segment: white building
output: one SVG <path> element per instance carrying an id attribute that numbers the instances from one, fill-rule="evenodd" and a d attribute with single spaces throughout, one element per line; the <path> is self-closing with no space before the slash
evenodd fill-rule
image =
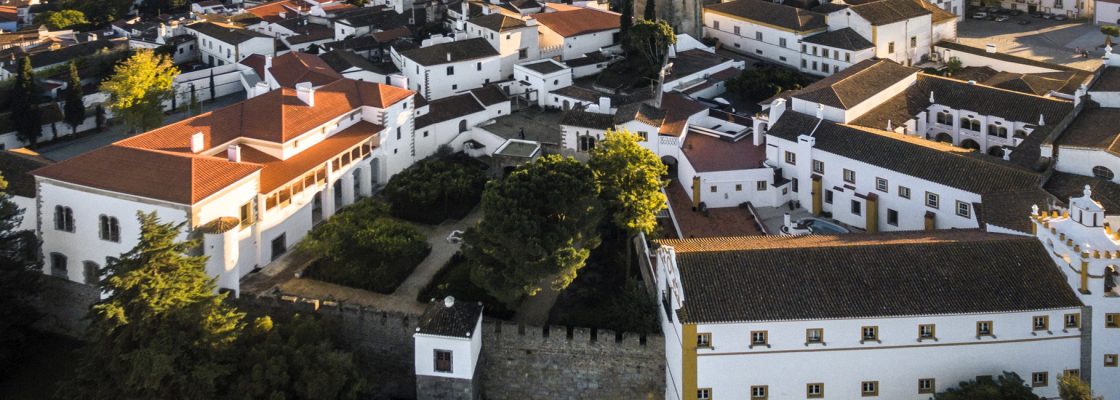
<path id="1" fill-rule="evenodd" d="M 271 56 L 275 54 L 274 39 L 269 36 L 249 30 L 207 22 L 203 22 L 190 25 L 186 27 L 188 33 L 197 37 L 197 42 L 203 63 L 212 66 L 218 66 L 228 64 L 234 64 L 251 55 L 258 54 Z"/>
<path id="2" fill-rule="evenodd" d="M 23 149 L 15 150 L 0 150 L 0 175 L 7 184 L 6 189 L 2 192 L 8 195 L 10 200 L 21 210 L 22 219 L 19 225 L 13 226 L 14 230 L 24 230 L 35 231 L 38 224 L 38 214 L 36 210 L 36 190 L 35 181 L 30 173 L 34 170 L 51 164 L 51 161 Z"/>
<path id="3" fill-rule="evenodd" d="M 240 277 L 276 259 L 307 234 L 314 224 L 334 214 L 335 210 L 373 192 L 373 188 L 414 162 L 404 139 L 412 134 L 414 92 L 397 87 L 343 79 L 317 88 L 307 84 L 271 91 L 242 102 L 144 133 L 35 171 L 39 207 L 35 211 L 49 222 L 38 227 L 47 273 L 79 282 L 91 282 L 96 267 L 135 246 L 139 229 L 136 212 L 155 212 L 163 222 L 185 222 L 183 237 L 200 239 L 203 255 L 209 256 L 207 272 L 216 278 L 219 287 L 238 291 Z"/>
<path id="4" fill-rule="evenodd" d="M 1098 0 L 1033 0 L 1023 3 L 1012 0 L 1002 0 L 999 4 L 1000 8 L 1017 10 L 1031 14 L 1038 13 L 1061 15 L 1065 16 L 1071 19 L 1080 18 L 1092 18 Z M 1109 4 L 1107 0 L 1099 0 L 1105 8 Z M 1100 21 L 1100 15 L 1098 15 L 1096 20 Z M 1110 23 L 1117 23 L 1113 19 Z M 1101 13 L 1098 8 L 1097 13 Z"/>
<path id="5" fill-rule="evenodd" d="M 414 337 L 415 372 L 417 381 L 418 398 L 477 399 L 480 392 L 477 379 L 477 368 L 482 346 L 482 316 L 483 306 L 479 303 L 457 301 L 452 296 L 441 300 L 433 299 L 421 316 Z"/>
<path id="6" fill-rule="evenodd" d="M 1036 206 L 1031 221 L 1038 240 L 1044 245 L 1057 267 L 1063 274 L 1082 302 L 1092 310 L 1079 323 L 1092 329 L 1091 350 L 1087 367 L 1083 367 L 1082 377 L 1091 382 L 1094 394 L 1109 399 L 1120 397 L 1118 358 L 1120 354 L 1120 290 L 1120 267 L 1116 261 L 1120 256 L 1120 237 L 1113 227 L 1120 223 L 1120 219 L 1102 205 L 1101 199 L 1114 206 L 1118 198 L 1114 185 L 1103 184 L 1110 189 L 1103 194 L 1094 193 L 1087 184 L 1081 194 L 1069 197 L 1068 207 L 1056 207 L 1048 211 L 1045 203 Z"/>
<path id="7" fill-rule="evenodd" d="M 417 114 L 410 150 L 416 159 L 422 159 L 435 154 L 441 145 L 450 145 L 456 150 L 461 150 L 465 141 L 478 138 L 471 131 L 476 127 L 511 113 L 511 104 L 508 97 L 496 85 L 489 85 L 476 89 L 459 94 L 435 100 L 417 107 Z M 497 142 L 488 149 L 488 154 L 497 149 Z"/>
<path id="8" fill-rule="evenodd" d="M 398 52 L 394 48 L 392 52 L 393 61 L 408 80 L 410 87 L 425 98 L 431 100 L 442 98 L 463 91 L 481 87 L 488 83 L 502 81 L 500 55 L 484 38 L 473 38 L 429 45 L 424 47 Z"/>
<path id="9" fill-rule="evenodd" d="M 499 52 L 501 59 L 502 78 L 507 78 L 513 74 L 514 65 L 521 62 L 532 61 L 540 58 L 540 52 L 538 37 L 537 20 L 530 18 L 526 20 L 497 13 L 472 18 L 466 22 L 465 31 L 469 37 L 484 38 L 495 49 Z"/>
<path id="10" fill-rule="evenodd" d="M 513 65 L 513 78 L 515 83 L 511 87 L 511 94 L 521 95 L 530 102 L 542 107 L 556 105 L 548 102 L 549 94 L 555 90 L 572 85 L 573 75 L 572 69 L 554 60 L 548 59 L 534 62 L 530 62 Z"/>
<path id="11" fill-rule="evenodd" d="M 1120 0 L 1097 0 L 1095 6 L 1094 20 L 1097 24 L 1120 25 Z"/>
<path id="12" fill-rule="evenodd" d="M 540 53 L 542 58 L 550 58 L 558 55 L 563 60 L 579 58 L 589 53 L 612 47 L 618 43 L 618 35 L 620 27 L 619 14 L 612 12 L 586 8 L 580 8 L 561 11 L 546 12 L 532 16 L 538 21 Z"/>
<path id="13" fill-rule="evenodd" d="M 667 400 L 839 398 L 927 399 L 964 381 L 1014 372 L 1024 379 L 1037 395 L 1053 398 L 1058 395 L 1057 379 L 1064 373 L 1077 373 L 1089 366 L 1081 353 L 1088 340 L 1086 311 L 1040 243 L 1028 237 L 965 231 L 946 231 L 872 235 L 866 234 L 713 238 L 657 241 L 655 276 L 661 298 L 659 315 L 666 342 L 666 396 Z"/>

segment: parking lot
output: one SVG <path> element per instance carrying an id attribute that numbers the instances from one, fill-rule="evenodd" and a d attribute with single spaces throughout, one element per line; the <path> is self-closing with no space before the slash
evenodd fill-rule
<path id="1" fill-rule="evenodd" d="M 979 8 L 969 8 L 966 18 L 958 24 L 958 38 L 961 43 L 976 47 L 983 47 L 987 44 L 995 44 L 999 52 L 1011 54 L 1088 70 L 1094 69 L 1101 64 L 1100 58 L 1103 52 L 1104 35 L 1099 32 L 1099 28 L 1086 19 L 1060 21 L 1035 17 L 1026 13 L 1016 16 L 1007 15 L 1004 11 L 995 15 L 1006 16 L 1008 20 L 1002 22 L 985 19 L 980 20 L 972 18 Z M 1074 53 L 1079 48 L 1087 49 L 1090 54 L 1089 59 Z"/>

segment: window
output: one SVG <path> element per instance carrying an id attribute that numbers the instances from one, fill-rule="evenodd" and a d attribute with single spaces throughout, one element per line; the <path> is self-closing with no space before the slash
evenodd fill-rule
<path id="1" fill-rule="evenodd" d="M 888 43 L 888 53 L 893 54 L 895 51 L 895 44 L 893 41 Z"/>
<path id="2" fill-rule="evenodd" d="M 944 112 L 938 112 L 936 115 L 936 122 L 940 124 L 949 125 L 951 124 L 951 117 L 948 113 Z"/>
<path id="3" fill-rule="evenodd" d="M 98 264 L 94 262 L 90 261 L 84 261 L 83 264 L 83 269 L 84 281 L 86 284 L 95 285 L 99 283 L 100 279 L 100 268 Z"/>
<path id="4" fill-rule="evenodd" d="M 895 210 L 891 209 L 887 209 L 887 223 L 890 225 L 894 226 L 898 226 L 898 212 Z"/>
<path id="5" fill-rule="evenodd" d="M 759 386 L 751 386 L 751 399 L 759 400 L 760 399 L 768 399 L 768 386 L 764 385 Z"/>
<path id="6" fill-rule="evenodd" d="M 118 220 L 114 217 L 109 217 L 102 214 L 99 218 L 99 238 L 103 240 L 116 242 L 120 242 L 120 232 Z"/>
<path id="7" fill-rule="evenodd" d="M 939 206 L 939 197 L 936 193 L 926 192 L 926 206 L 937 209 Z"/>
<path id="8" fill-rule="evenodd" d="M 713 28 L 717 30 L 719 30 L 720 26 L 719 22 L 720 21 L 717 20 L 713 21 Z"/>
<path id="9" fill-rule="evenodd" d="M 697 348 L 711 348 L 711 333 L 699 333 L 697 336 Z"/>
<path id="10" fill-rule="evenodd" d="M 482 69 L 482 64 L 483 63 L 479 62 L 477 63 L 476 64 L 476 70 L 481 71 Z"/>
<path id="11" fill-rule="evenodd" d="M 735 184 L 735 191 L 738 192 L 742 191 L 742 184 Z"/>
<path id="12" fill-rule="evenodd" d="M 711 398 L 712 390 L 709 388 L 703 388 L 697 390 L 697 399 L 700 400 L 710 400 L 712 397 Z"/>
<path id="13" fill-rule="evenodd" d="M 806 344 L 819 343 L 823 343 L 823 328 L 811 328 L 806 330 Z"/>
<path id="14" fill-rule="evenodd" d="M 454 75 L 454 66 L 449 66 L 447 67 L 446 68 L 446 75 L 450 76 L 453 75 Z"/>
<path id="15" fill-rule="evenodd" d="M 855 176 L 855 172 L 851 170 L 845 169 L 843 169 L 843 180 L 846 182 L 851 183 L 855 183 L 856 178 Z"/>
<path id="16" fill-rule="evenodd" d="M 1108 180 L 1114 180 L 1114 174 L 1112 170 L 1106 167 L 1102 166 L 1094 166 L 1092 169 L 1093 176 L 1101 179 Z"/>
<path id="17" fill-rule="evenodd" d="M 756 184 L 756 190 L 759 191 L 766 191 L 767 189 L 767 181 L 757 181 Z"/>
<path id="18" fill-rule="evenodd" d="M 1120 328 L 1120 313 L 1106 313 L 1105 316 L 1105 328 Z"/>
<path id="19" fill-rule="evenodd" d="M 240 226 L 245 227 L 250 225 L 254 222 L 253 202 L 251 201 L 244 204 L 240 207 Z"/>
<path id="20" fill-rule="evenodd" d="M 757 31 L 759 32 L 756 32 L 756 40 L 761 41 L 763 40 L 763 34 L 761 31 Z"/>
<path id="21" fill-rule="evenodd" d="M 1075 328 L 1080 328 L 1080 314 L 1074 313 L 1069 314 L 1064 314 L 1064 326 L 1066 329 Z"/>
<path id="22" fill-rule="evenodd" d="M 883 192 L 888 192 L 889 188 L 887 179 L 877 177 L 876 180 L 876 189 Z"/>
<path id="23" fill-rule="evenodd" d="M 436 349 L 438 350 L 434 350 L 434 358 L 435 362 L 434 367 L 436 372 L 452 373 L 452 352 L 447 350 L 440 350 Z"/>
<path id="24" fill-rule="evenodd" d="M 717 186 L 713 185 L 711 186 L 710 187 L 710 192 L 715 193 L 717 192 Z"/>
<path id="25" fill-rule="evenodd" d="M 857 216 L 862 214 L 862 209 L 861 204 L 859 201 L 855 200 L 851 200 L 850 209 L 852 210 L 850 210 L 853 215 L 857 215 Z"/>
<path id="26" fill-rule="evenodd" d="M 73 214 L 71 207 L 56 206 L 54 215 L 55 223 L 55 228 L 60 231 L 71 232 L 75 232 Z"/>
<path id="27" fill-rule="evenodd" d="M 798 191 L 799 186 L 799 182 L 797 178 L 792 178 L 791 181 L 791 188 L 794 193 L 797 193 Z"/>
<path id="28" fill-rule="evenodd" d="M 1118 354 L 1104 354 L 1104 367 L 1118 367 Z"/>
<path id="29" fill-rule="evenodd" d="M 961 217 L 970 218 L 970 211 L 969 204 L 958 200 L 956 203 L 956 214 Z"/>
<path id="30" fill-rule="evenodd" d="M 52 276 L 64 278 L 68 278 L 67 265 L 67 257 L 60 253 L 50 253 L 50 271 Z"/>
<path id="31" fill-rule="evenodd" d="M 785 38 L 780 38 L 779 41 L 779 46 L 784 48 L 787 47 L 787 42 Z"/>
<path id="32" fill-rule="evenodd" d="M 910 39 L 910 48 L 917 47 L 917 40 L 916 36 L 912 36 Z"/>
<path id="33" fill-rule="evenodd" d="M 845 53 L 845 61 L 847 62 L 851 62 L 851 54 L 849 53 Z"/>
<path id="34" fill-rule="evenodd" d="M 910 199 L 911 193 L 909 188 L 904 186 L 899 185 L 901 186 L 898 186 L 898 193 L 899 197 L 906 199 Z"/>
<path id="35" fill-rule="evenodd" d="M 579 136 L 579 151 L 586 152 L 592 150 L 595 146 L 596 139 L 592 136 Z"/>
<path id="36" fill-rule="evenodd" d="M 833 202 L 833 191 L 831 190 L 825 190 L 824 202 L 827 204 L 832 204 Z"/>
<path id="37" fill-rule="evenodd" d="M 736 35 L 740 35 L 741 31 L 739 26 L 734 26 L 733 29 L 734 34 Z"/>
<path id="38" fill-rule="evenodd" d="M 976 331 L 978 337 L 983 336 L 994 336 L 993 324 L 992 321 L 978 321 L 976 324 Z"/>
<path id="39" fill-rule="evenodd" d="M 767 331 L 751 331 L 751 346 L 755 346 L 766 345 L 768 344 L 768 335 Z"/>
<path id="40" fill-rule="evenodd" d="M 861 392 L 862 396 L 867 397 L 878 396 L 878 381 L 865 381 L 861 383 Z"/>
<path id="41" fill-rule="evenodd" d="M 829 71 L 830 67 L 828 63 L 823 63 L 822 61 L 821 67 L 821 71 L 826 73 Z"/>
<path id="42" fill-rule="evenodd" d="M 861 339 L 862 337 L 861 343 L 865 341 L 879 341 L 878 334 L 878 326 L 864 326 L 861 330 Z"/>
<path id="43" fill-rule="evenodd" d="M 806 394 L 807 398 L 823 398 L 823 383 L 808 383 L 806 389 Z"/>
<path id="44" fill-rule="evenodd" d="M 816 173 L 824 173 L 824 161 L 814 160 L 812 162 L 812 171 Z"/>
<path id="45" fill-rule="evenodd" d="M 1032 321 L 1033 331 L 1044 331 L 1049 329 L 1049 316 L 1033 316 Z"/>
<path id="46" fill-rule="evenodd" d="M 796 165 L 796 154 L 789 151 L 785 151 L 785 161 L 787 164 Z"/>
<path id="47" fill-rule="evenodd" d="M 1031 379 L 1032 387 L 1044 387 L 1048 385 L 1048 372 L 1034 372 Z"/>
<path id="48" fill-rule="evenodd" d="M 1070 370 L 1065 370 L 1064 369 L 1063 374 L 1070 375 L 1078 377 L 1080 377 L 1080 374 L 1079 369 L 1068 369 Z"/>
<path id="49" fill-rule="evenodd" d="M 920 324 L 919 327 L 919 337 L 918 335 L 919 340 L 926 339 L 934 339 L 936 334 L 936 329 L 935 324 Z"/>
<path id="50" fill-rule="evenodd" d="M 644 142 L 648 141 L 648 132 L 644 131 L 638 131 L 637 134 L 638 137 L 640 142 Z"/>
<path id="51" fill-rule="evenodd" d="M 918 380 L 918 393 L 923 394 L 932 394 L 936 392 L 935 383 L 935 379 L 931 378 L 926 378 Z"/>
<path id="52" fill-rule="evenodd" d="M 1007 128 L 999 126 L 991 123 L 988 127 L 988 136 L 995 136 L 1006 139 L 1008 136 L 1008 132 Z"/>

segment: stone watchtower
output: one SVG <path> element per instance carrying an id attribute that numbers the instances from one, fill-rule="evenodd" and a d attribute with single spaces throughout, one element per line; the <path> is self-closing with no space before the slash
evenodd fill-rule
<path id="1" fill-rule="evenodd" d="M 721 3 L 719 0 L 653 0 L 655 4 L 656 18 L 665 20 L 675 29 L 677 34 L 688 34 L 698 39 L 703 37 L 702 14 L 704 5 Z M 632 0 L 635 20 L 643 17 L 648 0 Z"/>
<path id="2" fill-rule="evenodd" d="M 417 386 L 417 398 L 423 400 L 473 400 L 481 398 L 476 376 L 482 343 L 481 330 L 483 307 L 481 303 L 471 302 L 457 302 L 452 296 L 441 300 L 433 299 L 421 317 L 414 335 L 415 370 Z"/>

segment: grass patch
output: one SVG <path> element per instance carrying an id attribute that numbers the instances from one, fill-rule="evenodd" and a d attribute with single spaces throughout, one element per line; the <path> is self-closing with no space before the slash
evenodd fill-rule
<path id="1" fill-rule="evenodd" d="M 648 296 L 635 267 L 625 268 L 626 260 L 624 238 L 610 239 L 604 238 L 603 245 L 593 251 L 586 265 L 569 287 L 561 293 L 550 314 L 550 323 L 557 325 L 609 329 L 617 332 L 650 333 L 659 331 L 657 304 Z"/>
<path id="2" fill-rule="evenodd" d="M 386 205 L 368 198 L 352 205 L 313 229 L 306 239 L 300 243 L 299 251 L 319 257 L 304 273 L 305 277 L 381 293 L 392 293 L 412 272 L 415 268 L 431 251 L 425 237 L 414 226 L 387 216 Z"/>
<path id="3" fill-rule="evenodd" d="M 452 296 L 461 301 L 478 301 L 484 303 L 484 314 L 491 317 L 502 319 L 511 319 L 515 311 L 509 309 L 502 303 L 474 284 L 470 278 L 470 264 L 461 253 L 456 253 L 448 262 L 421 291 L 417 297 L 418 301 L 426 303 L 434 298 L 441 299 L 447 296 Z"/>

